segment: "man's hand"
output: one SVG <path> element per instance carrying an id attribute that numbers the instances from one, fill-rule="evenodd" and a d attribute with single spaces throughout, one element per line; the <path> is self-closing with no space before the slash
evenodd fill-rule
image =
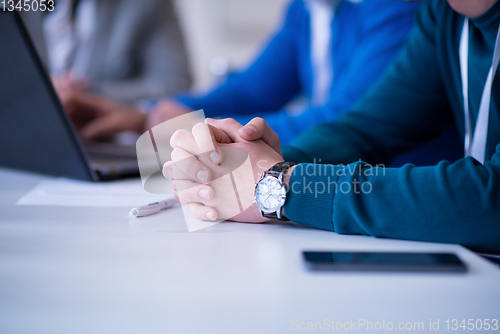
<path id="1" fill-rule="evenodd" d="M 79 78 L 69 72 L 62 75 L 52 78 L 54 87 L 62 103 L 80 134 L 83 139 L 90 140 L 104 139 L 120 132 L 127 131 L 131 131 L 142 132 L 145 122 L 145 116 L 137 110 L 121 106 L 111 101 L 93 94 L 86 93 L 88 86 L 88 80 Z"/>
<path id="2" fill-rule="evenodd" d="M 277 152 L 282 155 L 279 138 L 275 131 L 273 131 L 263 118 L 254 118 L 248 123 L 244 126 L 239 128 L 238 133 L 239 137 L 247 141 L 255 141 L 260 139 L 262 140 L 271 147 Z M 228 131 L 227 127 L 229 123 L 224 120 L 207 119 L 207 123 L 223 131 Z"/>
<path id="3" fill-rule="evenodd" d="M 121 132 L 128 131 L 143 132 L 146 116 L 137 109 L 125 107 L 99 96 L 80 92 L 75 92 L 61 96 L 61 100 L 66 110 L 83 139 L 90 140 L 104 139 Z"/>
<path id="4" fill-rule="evenodd" d="M 187 113 L 192 111 L 191 109 L 170 99 L 163 99 L 158 102 L 156 106 L 149 114 L 147 118 L 146 127 L 149 129 L 170 119 Z"/>
<path id="5" fill-rule="evenodd" d="M 205 220 L 228 219 L 246 222 L 264 222 L 268 219 L 262 218 L 256 205 L 252 204 L 255 187 L 254 183 L 258 181 L 263 172 L 275 164 L 284 160 L 280 154 L 262 140 L 250 141 L 245 140 L 240 137 L 242 125 L 231 119 L 215 121 L 206 121 L 219 127 L 201 123 L 196 125 L 191 132 L 184 130 L 179 130 L 172 136 L 171 145 L 174 149 L 172 153 L 172 161 L 167 162 L 164 166 L 163 173 L 166 178 L 172 179 L 176 197 L 181 203 L 187 203 L 189 211 L 199 218 Z M 231 180 L 225 182 L 222 176 L 228 171 L 235 171 L 240 166 L 234 161 L 236 154 L 223 154 L 233 149 L 245 150 L 248 154 L 251 166 L 244 174 L 236 175 L 237 183 L 238 201 L 235 197 L 234 186 Z M 235 215 L 234 212 L 240 212 L 237 206 L 239 202 L 244 212 Z"/>

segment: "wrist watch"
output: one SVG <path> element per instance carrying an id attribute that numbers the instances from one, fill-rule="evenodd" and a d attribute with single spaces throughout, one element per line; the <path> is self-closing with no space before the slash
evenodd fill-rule
<path id="1" fill-rule="evenodd" d="M 285 172 L 292 166 L 296 165 L 295 163 L 287 162 L 281 162 L 276 164 L 268 170 L 263 173 L 255 188 L 254 202 L 256 203 L 260 211 L 262 217 L 283 221 L 289 221 L 281 215 L 286 200 L 287 192 L 287 188 L 283 181 Z"/>

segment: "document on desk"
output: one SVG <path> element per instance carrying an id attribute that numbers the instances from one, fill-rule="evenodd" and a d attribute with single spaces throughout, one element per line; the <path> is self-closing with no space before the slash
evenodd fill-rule
<path id="1" fill-rule="evenodd" d="M 65 177 L 51 180 L 45 180 L 41 182 L 34 188 L 17 201 L 16 205 L 36 205 L 59 206 L 102 207 L 133 207 L 148 204 L 152 202 L 163 200 L 173 197 L 173 195 L 152 194 L 145 191 L 139 179 L 133 179 L 110 182 L 93 183 L 67 179 Z"/>
<path id="2" fill-rule="evenodd" d="M 51 180 L 45 180 L 41 182 L 34 188 L 17 201 L 16 205 L 68 206 L 89 207 L 125 207 L 130 208 L 143 205 L 162 200 L 173 198 L 173 195 L 157 194 L 152 194 L 147 192 L 143 189 L 142 182 L 138 179 L 134 179 L 111 182 L 92 183 L 62 178 Z M 219 223 L 200 220 L 190 213 L 185 205 L 182 206 L 183 213 L 187 226 L 189 232 L 197 231 Z"/>

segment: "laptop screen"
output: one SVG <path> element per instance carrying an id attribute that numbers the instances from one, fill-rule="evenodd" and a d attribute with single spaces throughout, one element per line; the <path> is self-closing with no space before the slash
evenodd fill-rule
<path id="1" fill-rule="evenodd" d="M 0 166 L 57 176 L 62 176 L 84 180 L 94 180 L 95 176 L 91 171 L 78 139 L 69 120 L 66 115 L 38 56 L 17 13 L 13 12 L 0 12 L 0 151 Z"/>

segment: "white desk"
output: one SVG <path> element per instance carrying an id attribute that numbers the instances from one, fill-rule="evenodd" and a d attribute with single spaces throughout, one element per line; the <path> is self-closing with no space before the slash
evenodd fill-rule
<path id="1" fill-rule="evenodd" d="M 440 332 L 446 332 L 445 319 L 500 319 L 500 270 L 461 246 L 378 239 L 360 236 L 342 236 L 334 233 L 287 224 L 255 224 L 222 223 L 194 233 L 188 233 L 179 208 L 145 218 L 129 219 L 128 208 L 94 208 L 15 206 L 16 201 L 41 180 L 41 176 L 0 169 L 0 333 L 93 333 L 273 333 L 306 332 L 292 329 L 292 319 L 302 322 L 321 322 L 325 319 L 344 322 L 363 318 L 373 322 L 423 322 L 427 333 L 430 319 L 440 319 Z M 312 273 L 305 270 L 300 253 L 306 249 L 333 250 L 366 250 L 456 251 L 470 268 L 466 275 L 441 274 L 396 274 Z"/>

